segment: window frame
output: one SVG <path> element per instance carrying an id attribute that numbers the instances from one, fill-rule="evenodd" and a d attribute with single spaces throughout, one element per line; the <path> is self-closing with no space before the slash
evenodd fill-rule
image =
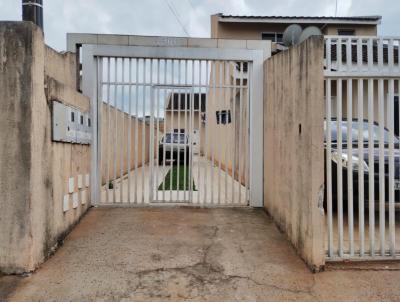
<path id="1" fill-rule="evenodd" d="M 276 43 L 282 43 L 283 41 L 283 33 L 279 32 L 262 32 L 261 35 L 262 40 L 270 41 Z M 274 35 L 274 39 L 273 40 L 271 39 L 264 39 L 264 35 Z M 280 38 L 278 41 L 278 37 L 280 37 Z"/>
<path id="2" fill-rule="evenodd" d="M 337 34 L 340 36 L 355 36 L 356 30 L 353 28 L 338 28 L 337 30 Z M 344 34 L 340 32 L 352 32 L 352 34 Z"/>

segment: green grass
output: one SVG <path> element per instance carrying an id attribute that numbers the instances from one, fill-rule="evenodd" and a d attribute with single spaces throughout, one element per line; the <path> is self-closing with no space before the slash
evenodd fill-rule
<path id="1" fill-rule="evenodd" d="M 162 191 L 163 190 L 179 190 L 186 191 L 190 189 L 189 176 L 189 171 L 190 171 L 189 167 L 185 166 L 175 166 L 171 169 L 170 169 L 165 177 L 164 182 L 160 184 L 158 190 Z M 192 186 L 192 190 L 197 192 L 194 181 L 192 180 L 193 181 Z M 179 189 L 178 186 L 178 169 L 179 171 Z M 184 178 L 186 175 L 186 185 L 185 187 Z M 185 176 L 185 172 L 186 170 L 186 174 Z M 172 181 L 171 183 L 171 179 L 172 177 Z M 164 185 L 165 183 L 165 187 L 164 189 Z"/>

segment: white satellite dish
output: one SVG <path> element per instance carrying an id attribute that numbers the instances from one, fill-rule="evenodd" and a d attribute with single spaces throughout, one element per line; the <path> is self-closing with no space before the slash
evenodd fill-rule
<path id="1" fill-rule="evenodd" d="M 302 32 L 302 29 L 300 25 L 296 24 L 291 24 L 293 25 L 288 26 L 284 32 L 283 35 L 283 42 L 285 46 L 289 47 L 295 45 L 299 43 L 299 39 Z"/>
<path id="2" fill-rule="evenodd" d="M 321 31 L 318 27 L 314 26 L 310 26 L 305 29 L 304 30 L 300 36 L 299 40 L 299 44 L 300 43 L 304 42 L 307 39 L 312 36 L 319 36 L 323 35 Z"/>

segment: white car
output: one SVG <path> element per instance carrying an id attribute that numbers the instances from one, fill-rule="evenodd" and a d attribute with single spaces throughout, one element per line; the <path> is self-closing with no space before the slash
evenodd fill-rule
<path id="1" fill-rule="evenodd" d="M 189 164 L 190 158 L 190 148 L 188 135 L 184 133 L 166 133 L 163 137 L 159 143 L 159 157 L 158 155 L 159 164 L 162 164 L 164 160 L 171 160 L 178 164 L 178 158 L 180 163 L 184 163 Z"/>

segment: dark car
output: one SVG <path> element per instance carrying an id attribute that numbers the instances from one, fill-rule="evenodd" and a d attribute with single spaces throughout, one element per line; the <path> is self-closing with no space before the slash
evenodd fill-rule
<path id="1" fill-rule="evenodd" d="M 369 130 L 367 121 L 362 121 L 362 137 L 363 141 L 362 160 L 359 160 L 359 146 L 358 142 L 359 136 L 359 124 L 357 120 L 354 120 L 351 125 L 352 137 L 352 161 L 353 201 L 355 205 L 359 202 L 359 180 L 360 162 L 363 167 L 364 199 L 366 209 L 370 200 L 369 191 L 369 175 L 373 164 L 374 194 L 373 199 L 375 204 L 379 202 L 379 152 L 379 134 L 380 128 L 378 124 L 374 123 L 372 127 L 373 149 L 372 148 L 373 162 L 370 162 L 369 151 Z M 342 149 L 341 156 L 338 147 L 338 121 L 334 119 L 330 121 L 331 137 L 331 161 L 332 167 L 331 171 L 332 179 L 332 204 L 335 209 L 337 204 L 338 191 L 337 176 L 339 159 L 342 163 L 342 177 L 343 199 L 343 206 L 347 208 L 348 194 L 348 180 L 349 158 L 348 151 L 350 147 L 348 131 L 348 124 L 347 120 L 342 120 L 340 125 L 342 136 Z M 389 133 L 388 129 L 384 128 L 383 150 L 385 202 L 389 201 Z M 399 204 L 400 200 L 399 185 L 400 187 L 400 163 L 399 140 L 395 135 L 393 141 L 394 172 L 395 202 Z M 327 171 L 326 166 L 327 139 L 325 138 L 325 171 Z M 327 132 L 327 125 L 325 120 L 325 136 Z M 325 182 L 327 185 L 327 173 L 325 173 Z M 325 198 L 327 191 L 325 188 Z"/>
<path id="2" fill-rule="evenodd" d="M 184 133 L 174 133 L 166 133 L 159 143 L 159 156 L 158 160 L 160 165 L 162 164 L 164 160 L 171 160 L 175 163 L 178 163 L 178 158 L 180 164 L 183 163 L 189 164 L 190 158 L 190 153 L 189 140 L 188 136 Z"/>

